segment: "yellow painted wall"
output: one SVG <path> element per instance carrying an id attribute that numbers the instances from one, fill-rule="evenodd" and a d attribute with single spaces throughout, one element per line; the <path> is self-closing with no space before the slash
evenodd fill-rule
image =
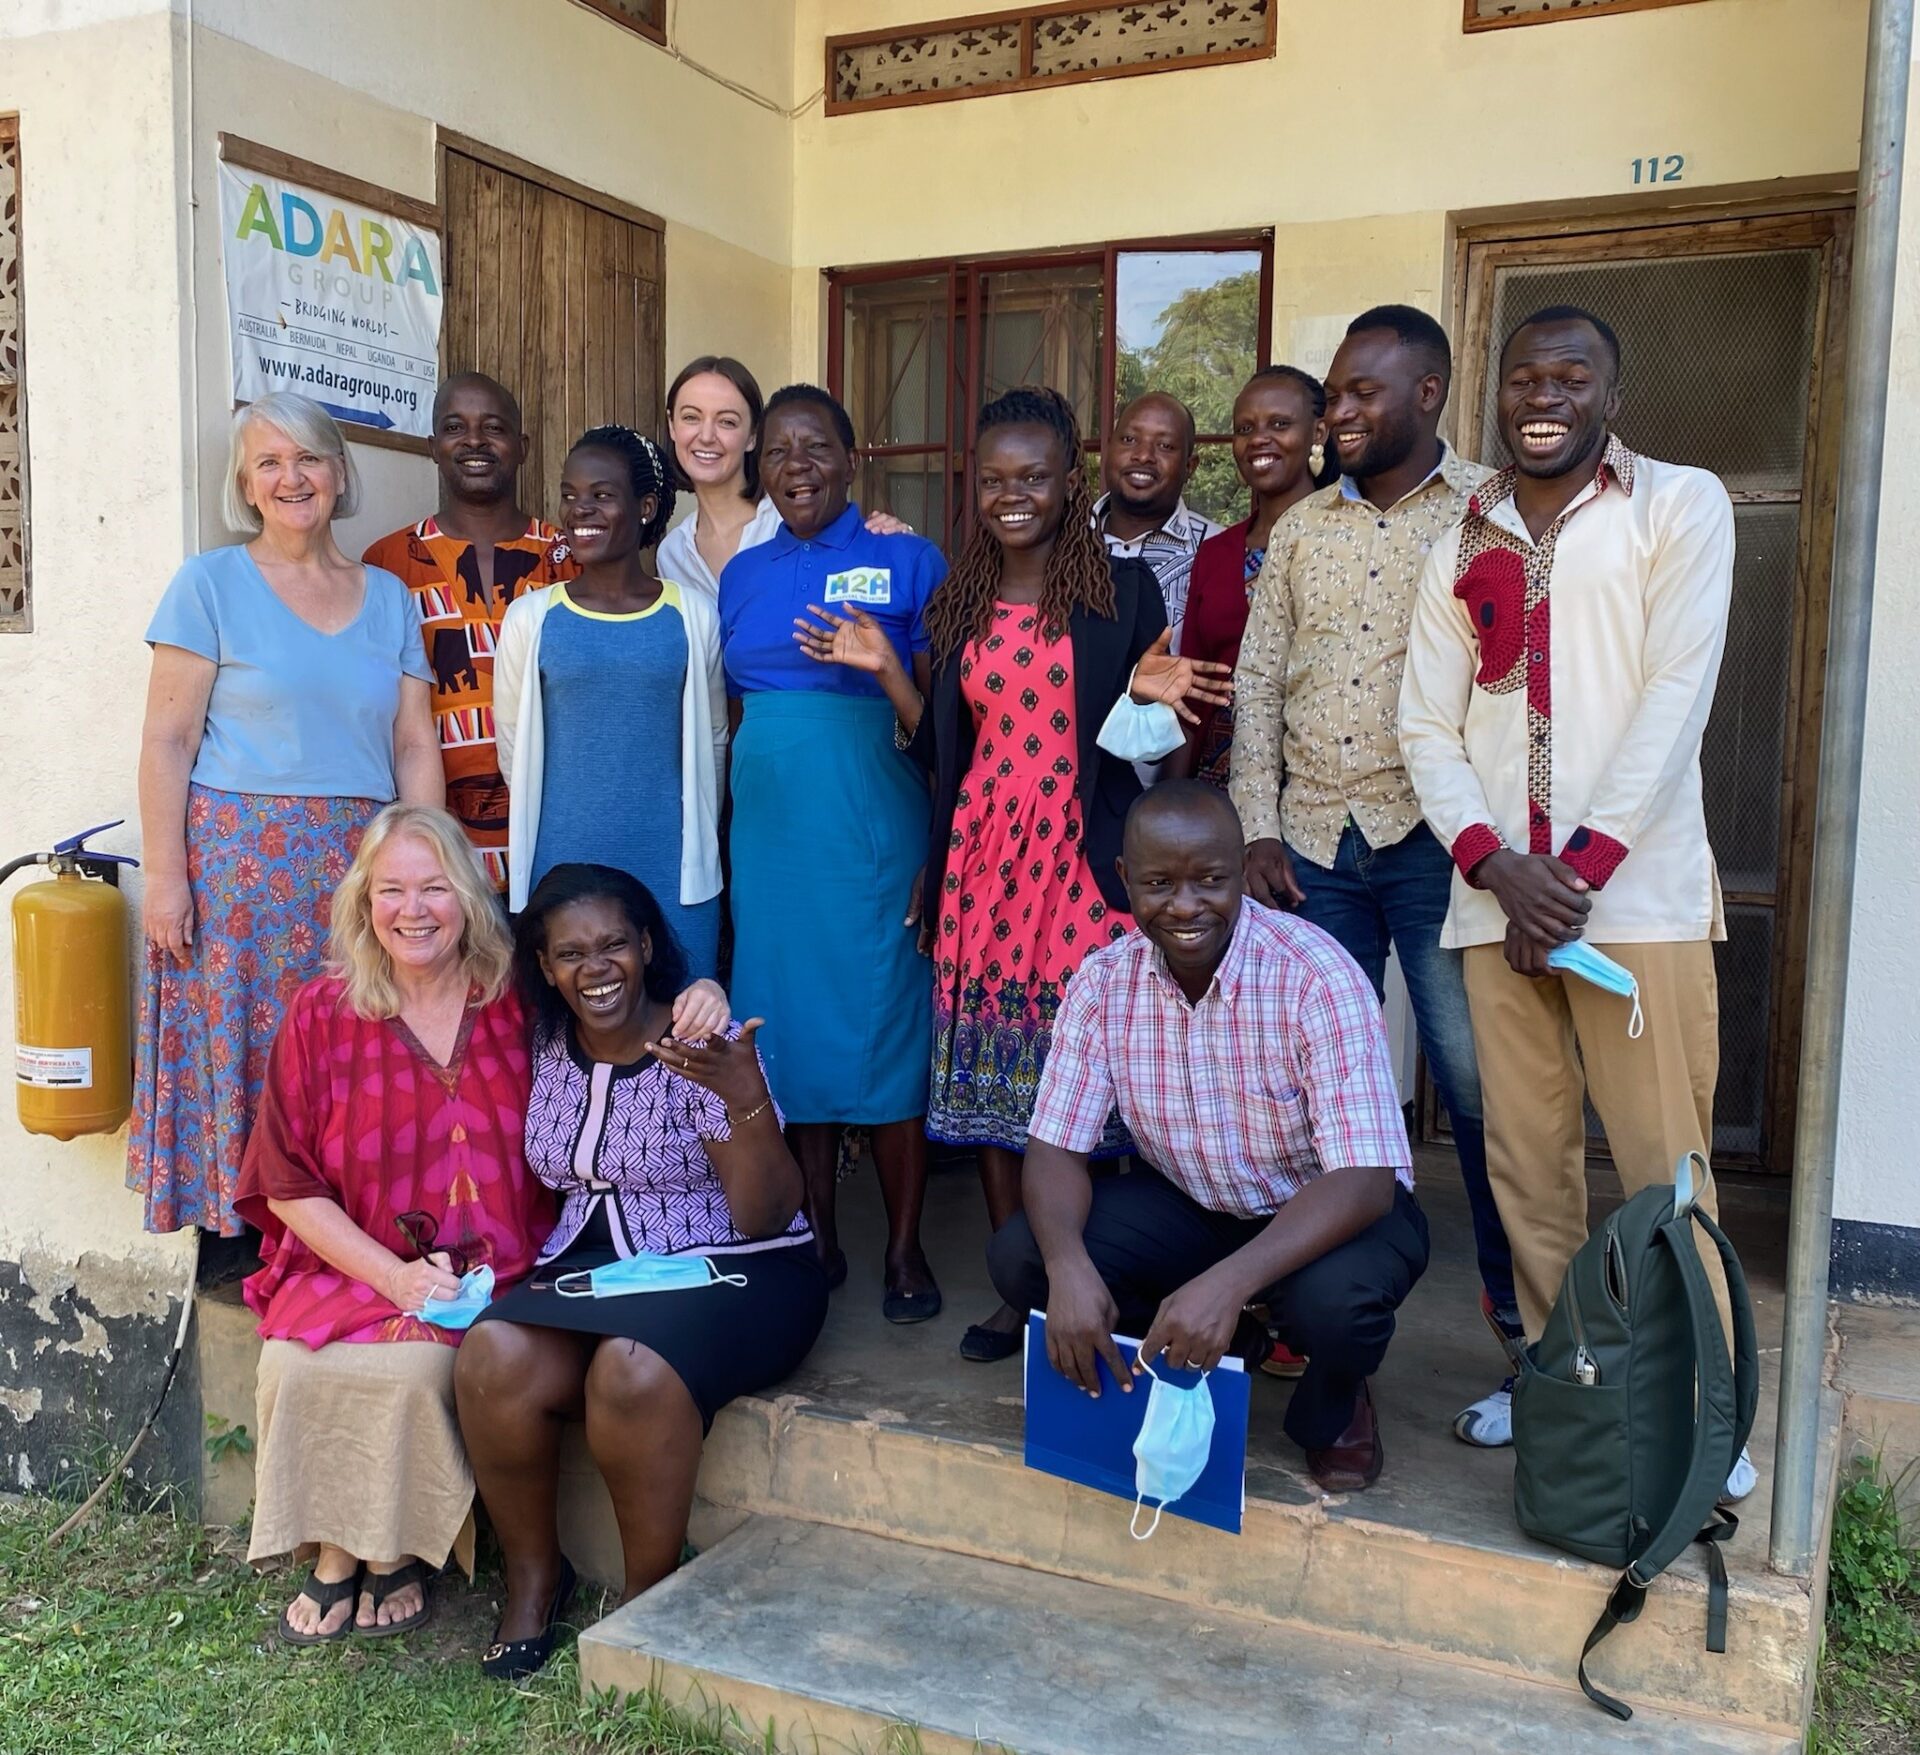
<path id="1" fill-rule="evenodd" d="M 112 817 L 134 817 L 134 766 L 146 677 L 144 618 L 186 540 L 180 270 L 174 235 L 178 201 L 171 21 L 164 9 L 11 41 L 0 31 L 0 109 L 18 112 L 22 135 L 23 239 L 34 631 L 0 637 L 0 859 L 10 858 Z M 60 1143 L 20 1131 L 11 1098 L 13 993 L 11 957 L 0 957 L 0 1058 L 9 1091 L 0 1104 L 0 1258 L 19 1263 L 30 1284 L 48 1292 L 82 1255 L 136 1257 L 170 1288 L 180 1273 L 178 1240 L 147 1239 L 140 1229 L 140 1198 L 123 1187 L 124 1137 Z M 109 850 L 133 851 L 138 840 L 133 822 L 98 843 Z M 30 880 L 15 878 L 0 903 Z"/>
<path id="2" fill-rule="evenodd" d="M 674 37 L 679 52 L 765 99 L 757 102 L 581 6 L 506 0 L 410 0 L 401 8 L 376 0 L 339 0 L 323 10 L 231 0 L 196 0 L 192 55 L 194 178 L 199 215 L 217 213 L 217 134 L 232 132 L 407 194 L 434 200 L 436 123 L 658 214 L 666 223 L 666 371 L 700 351 L 734 351 L 769 378 L 783 379 L 791 354 L 790 238 L 792 13 L 782 0 L 699 0 Z M 199 224 L 194 242 L 201 468 L 213 484 L 224 465 L 228 391 L 224 297 L 213 228 Z M 355 445 L 366 494 L 363 512 L 341 530 L 350 546 L 397 527 L 431 505 L 435 484 L 424 458 Z M 201 541 L 220 541 L 217 490 L 200 492 Z"/>
<path id="3" fill-rule="evenodd" d="M 659 213 L 666 220 L 668 370 L 696 351 L 736 351 L 771 384 L 821 369 L 822 266 L 1222 229 L 1276 228 L 1276 354 L 1376 298 L 1446 304 L 1449 214 L 1508 205 L 1624 197 L 1635 153 L 1686 152 L 1691 196 L 1730 184 L 1844 172 L 1854 158 L 1865 0 L 1733 0 L 1464 38 L 1451 0 L 1283 0 L 1277 60 L 846 118 L 825 118 L 818 101 L 824 32 L 964 10 L 957 0 L 677 0 L 674 55 L 561 0 L 194 1 L 192 28 L 162 0 L 47 0 L 0 15 L 0 108 L 22 115 L 36 628 L 0 639 L 0 784 L 7 855 L 115 814 L 135 817 L 134 768 L 147 659 L 139 634 L 164 582 L 187 548 L 214 541 L 229 381 L 216 238 L 215 136 L 226 129 L 418 196 L 434 195 L 433 128 L 440 122 Z M 0 1260 L 95 1251 L 143 1260 L 170 1281 L 176 1245 L 144 1238 L 121 1178 L 121 1141 L 45 1144 L 22 1136 L 0 1104 Z M 433 491 L 422 461 L 360 448 L 370 506 L 344 535 L 351 545 L 418 513 Z M 1893 521 L 1888 539 L 1904 555 L 1920 538 Z M 0 964 L 0 1019 L 10 1020 L 11 994 Z"/>
<path id="4" fill-rule="evenodd" d="M 1632 196 L 1631 160 L 1652 153 L 1686 155 L 1685 196 L 1769 179 L 1849 173 L 1856 160 L 1866 0 L 1728 0 L 1466 36 L 1457 0 L 1281 0 L 1275 59 L 830 118 L 817 106 L 799 118 L 795 148 L 796 334 L 818 329 L 820 267 L 1227 230 L 1276 229 L 1275 356 L 1285 358 L 1296 319 L 1347 315 L 1380 300 L 1409 300 L 1443 312 L 1451 275 L 1447 216 L 1467 210 Z M 813 92 L 824 78 L 824 35 L 919 22 L 974 10 L 945 0 L 798 0 L 795 89 Z"/>
<path id="5" fill-rule="evenodd" d="M 194 0 L 192 28 L 165 0 L 42 0 L 33 9 L 0 9 L 0 109 L 22 117 L 35 631 L 0 637 L 2 859 L 111 816 L 130 820 L 105 846 L 138 850 L 135 766 L 149 655 L 139 636 L 166 581 L 188 549 L 231 540 L 218 521 L 231 383 L 217 233 L 217 135 L 233 132 L 419 198 L 435 197 L 434 126 L 441 123 L 657 213 L 666 220 L 668 370 L 692 352 L 724 347 L 780 382 L 792 361 L 791 179 L 792 13 L 786 0 L 697 0 L 676 32 L 677 51 L 764 98 L 759 103 L 586 9 L 557 0 L 333 0 L 323 9 L 265 0 Z M 73 1263 L 84 1251 L 148 1264 L 129 1296 L 163 1301 L 179 1276 L 181 1241 L 144 1235 L 139 1197 L 123 1188 L 124 1135 L 61 1145 L 24 1136 L 0 1100 L 0 1261 Z M 355 445 L 366 509 L 340 532 L 350 551 L 430 507 L 435 483 L 425 459 Z M 0 957 L 0 1065 L 12 1062 L 10 962 Z"/>

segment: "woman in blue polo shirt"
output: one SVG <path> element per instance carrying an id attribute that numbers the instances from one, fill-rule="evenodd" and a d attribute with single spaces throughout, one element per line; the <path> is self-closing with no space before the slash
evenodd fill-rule
<path id="1" fill-rule="evenodd" d="M 733 724 L 730 904 L 735 947 L 731 986 L 738 1015 L 768 1018 L 758 1042 L 807 1182 L 807 1211 L 831 1279 L 844 1278 L 833 1199 L 841 1128 L 869 1127 L 889 1221 L 883 1311 L 892 1322 L 923 1322 L 939 1312 L 941 1297 L 918 1241 L 926 1177 L 925 1117 L 931 965 L 918 949 L 919 882 L 931 811 L 925 778 L 897 745 L 895 713 L 872 676 L 810 660 L 795 639 L 809 605 L 861 607 L 883 626 L 924 691 L 929 675 L 923 607 L 947 570 L 939 550 L 917 535 L 873 535 L 850 498 L 855 435 L 847 412 L 821 388 L 798 384 L 775 393 L 765 408 L 758 451 L 762 484 L 783 522 L 769 542 L 740 551 L 720 576 L 721 638 Z"/>

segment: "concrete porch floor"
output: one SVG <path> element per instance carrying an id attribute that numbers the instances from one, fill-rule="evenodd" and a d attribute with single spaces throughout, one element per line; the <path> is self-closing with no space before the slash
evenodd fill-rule
<path id="1" fill-rule="evenodd" d="M 1232 1538 L 1170 1517 L 1147 1544 L 1127 1537 L 1128 1504 L 1024 1468 L 1021 1365 L 972 1366 L 956 1353 L 963 1329 L 995 1308 L 984 1270 L 985 1215 L 970 1163 L 935 1171 L 923 1233 L 947 1306 L 933 1323 L 896 1329 L 880 1316 L 883 1213 L 870 1172 L 841 1185 L 842 1235 L 852 1266 L 815 1351 L 788 1382 L 722 1410 L 704 1451 L 692 1532 L 700 1559 L 581 1637 L 583 1676 L 594 1685 L 630 1688 L 672 1676 L 690 1698 L 723 1699 L 812 1731 L 952 1716 L 940 1696 L 861 1682 L 863 1651 L 897 1682 L 938 1672 L 905 1661 L 913 1640 L 886 1624 L 902 1599 L 936 1602 L 976 1665 L 1015 1664 L 1016 1628 L 998 1610 L 1012 1601 L 1060 1636 L 1008 1677 L 1070 1662 L 1075 1628 L 1100 1629 L 1132 1663 L 1160 1661 L 1148 1632 L 1191 1622 L 1262 1674 L 1283 1666 L 1235 1709 L 1259 1724 L 1263 1688 L 1298 1687 L 1309 1724 L 1335 1731 L 1344 1675 L 1363 1675 L 1397 1701 L 1426 1697 L 1453 1732 L 1382 1709 L 1401 1746 L 1478 1752 L 1488 1726 L 1442 1702 L 1493 1689 L 1515 1730 L 1573 1752 L 1605 1746 L 1741 1751 L 1797 1747 L 1810 1707 L 1825 1555 L 1812 1584 L 1771 1574 L 1766 1561 L 1787 1191 L 1755 1182 L 1722 1186 L 1722 1209 L 1752 1282 L 1762 1346 L 1762 1390 L 1752 1449 L 1761 1480 L 1726 1551 L 1732 1591 L 1728 1653 L 1705 1653 L 1705 1568 L 1690 1550 L 1654 1588 L 1643 1615 L 1596 1654 L 1594 1679 L 1638 1709 L 1626 1740 L 1573 1690 L 1574 1663 L 1613 1576 L 1525 1539 L 1512 1521 L 1512 1453 L 1475 1451 L 1452 1438 L 1453 1414 L 1499 1382 L 1504 1361 L 1479 1316 L 1467 1211 L 1450 1151 L 1419 1153 L 1420 1194 L 1433 1226 L 1433 1263 L 1407 1304 L 1375 1392 L 1388 1456 L 1380 1484 L 1362 1495 L 1322 1497 L 1280 1427 L 1290 1384 L 1254 1376 L 1244 1534 Z M 244 1308 L 219 1296 L 200 1300 L 198 1375 L 204 1410 L 250 1423 L 256 1343 Z M 576 1429 L 563 1452 L 562 1541 L 583 1574 L 617 1581 L 621 1550 L 604 1487 Z M 205 1515 L 238 1518 L 251 1498 L 251 1459 L 228 1457 L 207 1473 Z M 1071 1744 L 1037 1723 L 1005 1741 L 1043 1755 L 1118 1755 L 1119 1741 Z M 796 1678 L 822 1670 L 838 1677 L 836 1701 L 811 1698 Z M 868 1608 L 854 1625 L 821 1623 L 826 1598 Z M 1829 1484 L 1840 1451 L 1836 1389 L 1822 1479 Z M 1593 1175 L 1596 1213 L 1611 1199 L 1604 1169 Z M 1008 1701 L 1048 1697 L 1010 1680 Z"/>
<path id="2" fill-rule="evenodd" d="M 1019 1450 L 1025 1433 L 1020 1358 L 995 1365 L 968 1364 L 956 1351 L 963 1332 L 998 1307 L 985 1270 L 986 1219 L 977 1180 L 969 1165 L 939 1168 L 931 1179 L 923 1238 L 945 1297 L 941 1317 L 917 1327 L 894 1328 L 879 1314 L 884 1217 L 875 1181 L 863 1171 L 839 1188 L 841 1232 L 851 1266 L 820 1342 L 779 1394 L 806 1398 L 811 1411 Z M 1502 1356 L 1481 1318 L 1468 1209 L 1450 1149 L 1418 1148 L 1417 1191 L 1432 1226 L 1430 1267 L 1404 1307 L 1385 1366 L 1373 1384 L 1387 1457 L 1381 1480 L 1366 1494 L 1324 1500 L 1329 1517 L 1349 1516 L 1501 1551 L 1540 1554 L 1512 1521 L 1512 1451 L 1478 1451 L 1455 1440 L 1450 1425 L 1459 1409 L 1496 1386 L 1506 1371 Z M 1742 1530 L 1727 1552 L 1735 1571 L 1765 1570 L 1784 1282 L 1786 1191 L 1750 1178 L 1721 1187 L 1722 1212 L 1749 1279 L 1760 1337 L 1762 1388 L 1751 1448 L 1761 1483 L 1740 1508 Z M 1249 1433 L 1246 1496 L 1296 1507 L 1324 1499 L 1281 1427 L 1290 1384 L 1256 1374 Z M 1590 1175 L 1595 1220 L 1619 1203 L 1610 1167 L 1601 1165 Z"/>
<path id="3" fill-rule="evenodd" d="M 1454 1412 L 1500 1380 L 1503 1359 L 1479 1317 L 1466 1208 L 1451 1153 L 1434 1150 L 1418 1166 L 1435 1249 L 1375 1388 L 1388 1455 L 1381 1483 L 1364 1495 L 1321 1496 L 1280 1426 L 1289 1384 L 1255 1377 L 1244 1532 L 1236 1538 L 1169 1518 L 1147 1544 L 1128 1539 L 1128 1505 L 1024 1468 L 1020 1364 L 968 1365 L 955 1351 L 962 1332 L 996 1304 L 984 1274 L 985 1213 L 970 1165 L 935 1173 L 924 1234 L 947 1300 L 942 1317 L 916 1328 L 894 1329 L 879 1315 L 882 1213 L 870 1176 L 842 1184 L 842 1237 L 853 1267 L 812 1356 L 773 1396 L 736 1403 L 717 1421 L 703 1460 L 694 1528 L 699 1560 L 581 1636 L 582 1678 L 591 1686 L 659 1686 L 678 1698 L 725 1702 L 809 1748 L 820 1738 L 863 1747 L 900 1719 L 921 1724 L 929 1751 L 997 1744 L 1055 1755 L 1173 1748 L 1236 1751 L 1278 1731 L 1355 1745 L 1473 1751 L 1517 1737 L 1562 1748 L 1797 1749 L 1811 1703 L 1820 1591 L 1766 1569 L 1766 1532 L 1781 1303 L 1785 1195 L 1765 1186 L 1724 1187 L 1721 1204 L 1752 1279 L 1763 1348 L 1761 1415 L 1752 1443 L 1762 1478 L 1727 1554 L 1732 1596 L 1727 1653 L 1705 1652 L 1705 1568 L 1691 1551 L 1656 1585 L 1640 1618 L 1595 1655 L 1594 1680 L 1636 1706 L 1630 1730 L 1610 1723 L 1574 1691 L 1574 1663 L 1613 1576 L 1524 1539 L 1512 1521 L 1512 1453 L 1475 1451 L 1451 1437 Z M 1122 1685 L 1111 1723 L 1074 1723 L 1051 1676 L 1079 1675 L 1091 1640 L 1121 1676 L 1161 1669 L 1170 1631 L 1217 1639 L 1235 1686 L 1175 1744 L 1148 1733 L 1137 1686 Z M 618 1555 L 598 1475 L 576 1450 L 563 1496 L 568 1551 L 595 1567 Z M 1001 1693 L 935 1685 L 953 1671 L 1001 1678 Z M 929 1668 L 913 1654 L 926 1636 L 953 1662 Z"/>

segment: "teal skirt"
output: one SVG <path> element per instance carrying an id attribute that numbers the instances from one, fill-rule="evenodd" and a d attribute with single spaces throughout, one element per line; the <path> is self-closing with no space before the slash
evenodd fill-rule
<path id="1" fill-rule="evenodd" d="M 925 775 L 894 746 L 894 712 L 886 700 L 809 691 L 749 694 L 731 752 L 731 907 L 734 938 L 731 1004 L 737 1018 L 765 1017 L 758 1039 L 773 1094 L 790 1122 L 873 1125 L 919 1118 L 927 1108 L 932 966 L 917 950 L 918 927 L 905 925 L 912 887 L 926 859 L 931 803 Z"/>

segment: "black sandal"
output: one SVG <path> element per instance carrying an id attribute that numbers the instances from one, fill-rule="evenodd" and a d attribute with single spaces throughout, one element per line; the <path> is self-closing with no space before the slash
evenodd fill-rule
<path id="1" fill-rule="evenodd" d="M 328 1582 L 317 1579 L 317 1562 L 295 1598 L 306 1596 L 320 1609 L 322 1622 L 331 1610 L 344 1600 L 357 1597 L 363 1569 L 357 1564 L 354 1572 L 344 1579 Z M 355 1614 L 351 1613 L 334 1632 L 302 1633 L 293 1628 L 288 1618 L 292 1606 L 290 1602 L 282 1611 L 279 1619 L 278 1634 L 282 1643 L 302 1647 L 333 1643 L 350 1635 L 355 1630 Z"/>
<path id="2" fill-rule="evenodd" d="M 433 1572 L 422 1560 L 416 1559 L 387 1573 L 376 1573 L 368 1569 L 364 1576 L 364 1588 L 371 1597 L 375 1616 L 388 1598 L 416 1582 L 421 1588 L 421 1607 L 413 1614 L 400 1621 L 385 1624 L 359 1625 L 355 1616 L 354 1629 L 363 1638 L 394 1637 L 414 1630 L 423 1625 L 431 1616 L 431 1597 L 426 1585 Z"/>
<path id="3" fill-rule="evenodd" d="M 508 1642 L 497 1641 L 481 1656 L 481 1668 L 490 1679 L 519 1682 L 539 1672 L 552 1655 L 560 1621 L 577 1583 L 575 1570 L 563 1554 L 561 1572 L 542 1632 L 536 1637 Z"/>

